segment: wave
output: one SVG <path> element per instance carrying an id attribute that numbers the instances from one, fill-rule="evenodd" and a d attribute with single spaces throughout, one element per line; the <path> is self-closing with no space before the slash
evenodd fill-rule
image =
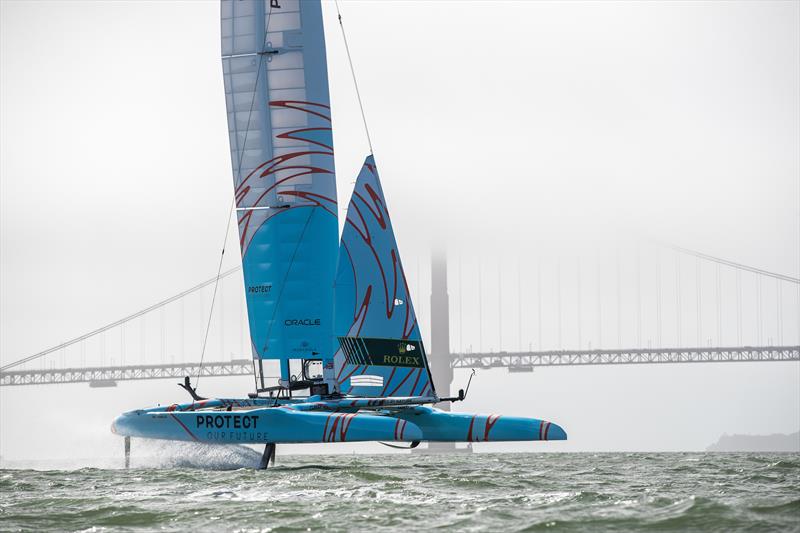
<path id="1" fill-rule="evenodd" d="M 78 470 L 0 470 L 0 529 L 20 530 L 137 529 L 259 530 L 265 527 L 288 530 L 323 529 L 425 530 L 438 528 L 480 531 L 597 530 L 637 531 L 668 530 L 796 529 L 800 508 L 800 477 L 796 476 L 798 457 L 764 453 L 755 458 L 746 454 L 594 454 L 526 455 L 416 456 L 412 454 L 371 456 L 278 456 L 277 466 L 266 471 L 253 470 L 260 461 L 261 451 L 243 446 L 203 445 L 135 441 L 132 470 L 87 468 Z"/>

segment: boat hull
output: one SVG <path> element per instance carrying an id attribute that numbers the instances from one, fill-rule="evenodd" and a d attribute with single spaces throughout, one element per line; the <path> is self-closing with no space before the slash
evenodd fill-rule
<path id="1" fill-rule="evenodd" d="M 419 406 L 399 412 L 395 416 L 411 423 L 420 428 L 424 441 L 460 442 L 525 441 L 567 440 L 567 434 L 559 425 L 545 420 L 522 417 L 511 417 L 491 414 L 486 415 L 444 411 L 426 406 Z"/>
<path id="2" fill-rule="evenodd" d="M 414 424 L 404 420 L 370 413 L 324 412 L 300 411 L 285 407 L 275 407 L 238 411 L 227 411 L 155 412 L 139 411 L 123 414 L 114 421 L 111 431 L 122 436 L 215 443 L 306 443 L 374 441 L 378 440 L 408 442 L 422 440 L 422 432 Z"/>
<path id="3" fill-rule="evenodd" d="M 556 424 L 538 419 L 448 412 L 425 406 L 414 406 L 386 411 L 314 411 L 302 410 L 301 406 L 278 406 L 226 411 L 217 409 L 186 410 L 157 408 L 126 413 L 117 418 L 112 425 L 112 431 L 120 436 L 212 443 L 305 443 L 383 441 L 411 442 L 420 441 L 464 442 L 562 440 L 567 438 L 565 431 Z"/>

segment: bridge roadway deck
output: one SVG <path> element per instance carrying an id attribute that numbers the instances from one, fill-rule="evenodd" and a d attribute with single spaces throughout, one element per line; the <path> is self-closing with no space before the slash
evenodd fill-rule
<path id="1" fill-rule="evenodd" d="M 451 364 L 452 368 L 489 368 L 504 367 L 512 371 L 526 371 L 538 366 L 597 365 L 612 364 L 653 364 L 676 363 L 795 361 L 800 361 L 800 346 L 759 346 L 753 347 L 662 348 L 615 350 L 582 350 L 576 351 L 564 350 L 556 351 L 479 353 L 454 354 Z"/>
<path id="2" fill-rule="evenodd" d="M 117 381 L 181 378 L 188 375 L 194 377 L 199 376 L 208 377 L 253 375 L 253 364 L 250 359 L 223 362 L 207 362 L 201 366 L 196 363 L 184 363 L 105 367 L 70 368 L 62 369 L 5 371 L 0 373 L 0 386 L 64 384 L 71 383 L 87 383 L 95 387 L 115 386 Z"/>
<path id="3" fill-rule="evenodd" d="M 615 364 L 650 364 L 683 363 L 800 361 L 800 346 L 765 346 L 755 347 L 660 348 L 656 349 L 604 350 L 476 353 L 452 354 L 451 364 L 452 368 L 507 368 L 512 372 L 531 371 L 538 366 L 598 365 Z M 225 362 L 209 362 L 202 365 L 191 363 L 128 366 L 6 371 L 0 373 L 0 386 L 43 385 L 51 384 L 88 383 L 93 387 L 113 386 L 119 381 L 178 378 L 182 378 L 187 375 L 212 377 L 253 375 L 252 360 L 243 359 Z"/>

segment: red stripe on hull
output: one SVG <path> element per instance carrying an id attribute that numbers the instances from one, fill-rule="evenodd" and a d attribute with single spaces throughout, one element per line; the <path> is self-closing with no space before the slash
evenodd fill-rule
<path id="1" fill-rule="evenodd" d="M 470 423 L 466 440 L 469 442 L 473 442 L 473 431 L 475 419 L 477 415 L 474 415 L 471 420 Z"/>
<path id="2" fill-rule="evenodd" d="M 484 441 L 489 441 L 489 435 L 490 431 L 499 419 L 501 415 L 489 415 L 486 421 L 484 436 Z"/>
<path id="3" fill-rule="evenodd" d="M 187 426 L 180 421 L 174 414 L 170 413 L 170 416 L 187 432 L 194 441 L 199 442 L 199 439 L 189 430 Z"/>

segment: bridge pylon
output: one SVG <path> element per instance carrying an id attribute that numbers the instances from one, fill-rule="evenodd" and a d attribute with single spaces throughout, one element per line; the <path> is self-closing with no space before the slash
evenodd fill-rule
<path id="1" fill-rule="evenodd" d="M 439 397 L 446 397 L 451 396 L 451 386 L 453 379 L 453 371 L 451 365 L 449 322 L 449 298 L 447 284 L 447 256 L 446 249 L 442 244 L 432 248 L 431 259 L 431 319 L 430 323 L 431 331 L 431 353 L 429 359 L 436 389 Z M 429 442 L 427 448 L 414 450 L 420 453 L 455 453 L 458 449 L 453 442 Z M 443 402 L 436 406 L 441 409 L 447 411 L 451 410 L 451 402 Z"/>
<path id="2" fill-rule="evenodd" d="M 437 393 L 443 397 L 450 396 L 451 384 L 453 380 L 453 371 L 451 367 L 451 356 L 449 338 L 449 299 L 447 283 L 447 257 L 445 247 L 437 247 L 432 250 L 431 261 L 431 351 L 430 362 Z M 437 407 L 450 411 L 450 403 L 445 403 Z"/>

